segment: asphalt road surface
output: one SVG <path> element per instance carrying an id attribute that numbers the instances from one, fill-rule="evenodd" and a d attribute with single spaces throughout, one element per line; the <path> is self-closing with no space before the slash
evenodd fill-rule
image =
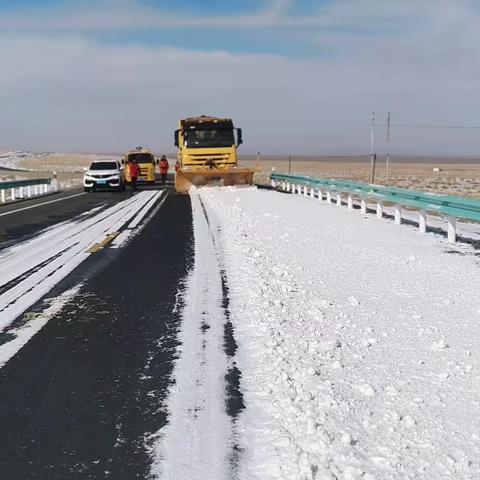
<path id="1" fill-rule="evenodd" d="M 166 423 L 165 398 L 175 357 L 180 319 L 175 307 L 179 288 L 193 261 L 193 236 L 190 196 L 167 191 L 160 197 L 146 197 L 138 207 L 145 217 L 135 220 L 138 213 L 136 199 L 129 192 L 84 194 L 80 190 L 0 207 L 0 253 L 24 240 L 35 240 L 44 229 L 45 240 L 24 251 L 25 261 L 4 260 L 4 267 L 13 280 L 0 289 L 0 300 L 5 297 L 5 312 L 17 302 L 7 295 L 9 289 L 25 283 L 25 292 L 19 298 L 24 299 L 48 282 L 74 259 L 79 263 L 44 295 L 29 305 L 25 313 L 6 326 L 0 336 L 0 349 L 14 344 L 15 336 L 23 334 L 47 306 L 45 299 L 59 296 L 68 289 L 77 288 L 74 301 L 70 302 L 0 367 L 0 478 L 4 480 L 49 479 L 123 479 L 148 478 L 150 469 L 149 438 Z M 100 243 L 87 254 L 84 250 L 75 255 L 71 251 L 102 223 L 112 220 L 111 230 L 122 229 L 117 238 L 129 236 L 121 248 L 115 248 L 114 242 Z M 44 277 L 32 286 L 26 283 L 56 261 L 60 264 L 53 274 L 45 271 Z M 62 223 L 66 225 L 55 235 L 50 234 L 48 228 Z M 59 245 L 70 238 L 78 239 L 67 247 Z"/>

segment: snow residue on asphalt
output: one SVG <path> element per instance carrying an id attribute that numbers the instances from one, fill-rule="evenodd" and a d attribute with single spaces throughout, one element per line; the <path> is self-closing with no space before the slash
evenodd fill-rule
<path id="1" fill-rule="evenodd" d="M 42 322 L 33 322 L 32 335 L 24 334 L 26 329 L 21 330 L 21 338 L 17 339 L 15 330 L 10 328 L 11 324 L 30 307 L 40 300 L 55 286 L 92 254 L 102 248 L 129 223 L 140 215 L 142 220 L 148 212 L 147 207 L 152 208 L 163 192 L 145 191 L 97 212 L 95 208 L 91 210 L 86 215 L 61 223 L 42 232 L 38 236 L 1 251 L 0 256 L 0 335 L 15 348 L 24 345 L 23 340 L 30 338 Z M 2 349 L 9 349 L 6 343 Z M 135 227 L 142 227 L 135 222 Z"/>
<path id="2" fill-rule="evenodd" d="M 478 256 L 468 247 L 457 248 L 447 244 L 442 236 L 418 234 L 412 226 L 395 226 L 392 222 L 306 198 L 250 188 L 202 188 L 200 195 L 208 212 L 216 216 L 221 226 L 221 238 L 230 290 L 230 311 L 238 346 L 237 363 L 242 375 L 241 382 L 246 408 L 237 419 L 242 457 L 240 479 L 395 479 L 480 478 L 480 274 Z"/>
<path id="3" fill-rule="evenodd" d="M 13 336 L 13 340 L 0 345 L 0 368 L 4 366 L 12 357 L 16 355 L 24 345 L 30 341 L 32 337 L 42 329 L 48 322 L 52 318 L 60 312 L 66 304 L 70 302 L 80 290 L 82 284 L 79 284 L 74 287 L 64 292 L 57 297 L 51 299 L 47 299 L 46 302 L 50 306 L 41 312 L 30 312 L 28 322 L 17 328 L 9 330 L 8 334 Z"/>
<path id="4" fill-rule="evenodd" d="M 182 325 L 179 339 L 181 344 L 173 373 L 174 383 L 171 387 L 167 406 L 169 414 L 168 424 L 156 435 L 157 441 L 153 450 L 154 462 L 151 473 L 156 478 L 167 480 L 187 479 L 191 480 L 220 479 L 230 478 L 228 460 L 232 445 L 232 426 L 225 409 L 225 375 L 227 371 L 227 359 L 223 348 L 225 319 L 221 304 L 222 294 L 219 259 L 210 228 L 197 195 L 192 194 L 192 206 L 194 223 L 195 251 L 194 266 L 186 281 L 182 311 Z"/>

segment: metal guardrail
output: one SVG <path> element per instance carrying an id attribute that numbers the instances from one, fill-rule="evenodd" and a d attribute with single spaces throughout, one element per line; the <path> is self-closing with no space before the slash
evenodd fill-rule
<path id="1" fill-rule="evenodd" d="M 14 181 L 0 182 L 0 203 L 4 203 L 17 200 L 46 194 L 50 191 L 58 189 L 58 182 L 52 182 L 52 179 L 48 178 L 49 179 L 37 179 Z"/>
<path id="2" fill-rule="evenodd" d="M 360 209 L 365 214 L 367 209 L 367 200 L 374 200 L 377 204 L 376 210 L 379 217 L 383 217 L 383 203 L 390 203 L 394 205 L 395 219 L 396 224 L 401 224 L 401 208 L 406 207 L 419 210 L 419 227 L 422 232 L 426 232 L 427 220 L 426 212 L 433 212 L 437 214 L 446 216 L 448 224 L 448 238 L 450 242 L 456 242 L 456 219 L 460 218 L 480 222 L 480 200 L 456 196 L 432 193 L 365 183 L 311 177 L 309 176 L 272 173 L 270 177 L 273 187 L 280 185 L 281 189 L 295 193 L 302 193 L 323 200 L 324 192 L 327 201 L 332 202 L 332 193 L 336 198 L 336 205 L 342 205 L 342 195 L 347 195 L 347 205 L 349 209 L 353 209 L 353 202 L 355 198 L 360 199 Z"/>

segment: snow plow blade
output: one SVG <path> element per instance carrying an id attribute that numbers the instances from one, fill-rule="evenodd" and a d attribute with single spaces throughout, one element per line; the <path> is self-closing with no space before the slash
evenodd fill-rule
<path id="1" fill-rule="evenodd" d="M 206 167 L 189 170 L 181 169 L 176 172 L 175 181 L 175 188 L 177 192 L 183 193 L 187 193 L 192 186 L 224 186 L 249 185 L 253 185 L 253 176 L 256 170 L 249 168 L 214 169 Z"/>

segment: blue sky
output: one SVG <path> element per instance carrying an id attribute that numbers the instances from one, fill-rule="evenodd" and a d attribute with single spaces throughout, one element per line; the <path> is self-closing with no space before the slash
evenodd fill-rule
<path id="1" fill-rule="evenodd" d="M 0 102 L 4 113 L 0 118 L 0 147 L 57 150 L 122 150 L 138 143 L 172 151 L 171 136 L 179 117 L 203 113 L 230 116 L 245 130 L 244 152 L 327 154 L 369 153 L 369 119 L 373 110 L 381 120 L 389 110 L 395 123 L 477 125 L 480 108 L 480 63 L 478 55 L 480 13 L 476 0 L 405 0 L 401 2 L 378 0 L 265 0 L 256 1 L 184 0 L 0 0 L 0 62 L 4 73 L 0 78 Z M 476 154 L 480 149 L 477 131 L 393 131 L 392 148 L 399 153 Z M 378 151 L 385 146 L 379 137 Z"/>
<path id="2" fill-rule="evenodd" d="M 124 44 L 167 45 L 182 48 L 206 50 L 224 50 L 237 53 L 266 53 L 300 57 L 310 57 L 329 54 L 313 47 L 308 40 L 309 34 L 317 31 L 319 27 L 300 24 L 290 26 L 270 24 L 268 28 L 261 22 L 257 25 L 237 25 L 216 26 L 192 25 L 187 29 L 175 22 L 171 26 L 167 23 L 157 27 L 136 25 L 135 18 L 143 10 L 166 16 L 174 16 L 178 21 L 183 18 L 194 19 L 207 19 L 214 17 L 230 18 L 234 24 L 235 19 L 258 15 L 270 15 L 287 16 L 291 18 L 302 17 L 317 13 L 330 4 L 332 0 L 274 1 L 257 1 L 253 0 L 233 1 L 207 0 L 202 1 L 182 0 L 93 1 L 63 0 L 28 0 L 0 1 L 0 12 L 12 15 L 34 14 L 39 16 L 64 15 L 68 12 L 108 12 L 117 13 L 123 9 L 132 13 L 130 24 L 118 28 L 83 29 L 82 36 L 101 42 L 113 44 Z M 331 29 L 352 31 L 359 28 L 352 25 L 326 26 L 321 27 L 325 32 Z M 76 32 L 55 29 L 51 34 L 62 35 Z"/>

